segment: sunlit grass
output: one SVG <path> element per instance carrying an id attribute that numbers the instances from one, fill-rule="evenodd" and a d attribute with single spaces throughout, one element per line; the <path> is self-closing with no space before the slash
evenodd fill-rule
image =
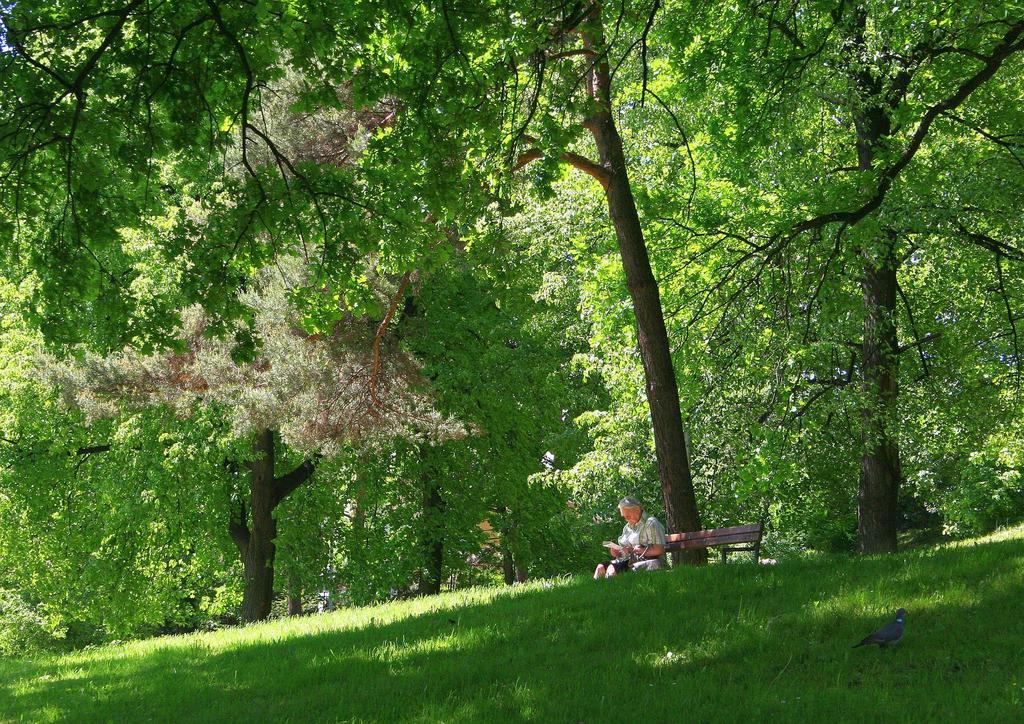
<path id="1" fill-rule="evenodd" d="M 730 721 L 773 718 L 782 721 L 1008 721 L 1024 718 L 1024 630 L 1021 620 L 1024 579 L 1024 526 L 966 543 L 916 549 L 896 556 L 804 558 L 761 567 L 739 560 L 729 565 L 632 576 L 600 583 L 583 576 L 504 589 L 480 589 L 211 633 L 155 639 L 34 660 L 0 662 L 0 720 L 67 721 L 632 721 Z M 901 606 L 908 610 L 906 639 L 894 650 L 852 649 L 852 644 L 883 623 Z"/>

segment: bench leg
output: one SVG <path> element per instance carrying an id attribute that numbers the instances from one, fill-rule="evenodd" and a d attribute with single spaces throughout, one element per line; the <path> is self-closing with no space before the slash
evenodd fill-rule
<path id="1" fill-rule="evenodd" d="M 757 564 L 759 563 L 759 553 L 760 543 L 755 543 L 753 552 L 754 558 L 754 563 Z"/>
<path id="2" fill-rule="evenodd" d="M 722 563 L 725 564 L 727 563 L 727 551 L 724 547 L 721 551 L 721 555 Z"/>

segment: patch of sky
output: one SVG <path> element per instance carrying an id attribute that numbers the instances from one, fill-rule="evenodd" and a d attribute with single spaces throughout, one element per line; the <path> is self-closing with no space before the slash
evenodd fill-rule
<path id="1" fill-rule="evenodd" d="M 11 53 L 15 49 L 7 43 L 8 29 L 8 21 L 11 11 L 14 6 L 14 2 L 4 2 L 0 0 L 0 53 Z"/>

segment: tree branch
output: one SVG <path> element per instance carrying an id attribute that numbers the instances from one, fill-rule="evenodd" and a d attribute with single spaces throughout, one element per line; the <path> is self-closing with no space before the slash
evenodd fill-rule
<path id="1" fill-rule="evenodd" d="M 641 56 L 641 81 L 642 79 L 640 106 L 644 106 L 646 94 L 648 93 L 648 83 L 649 69 L 647 59 L 648 47 L 647 42 L 649 34 L 653 26 L 656 15 L 661 5 L 660 0 L 654 0 L 645 25 L 640 38 Z"/>
<path id="2" fill-rule="evenodd" d="M 924 344 L 939 338 L 942 336 L 942 332 L 930 332 L 912 342 L 902 345 L 897 348 L 897 354 L 901 354 L 912 349 L 916 349 L 920 350 Z M 922 364 L 927 375 L 928 372 L 928 366 L 922 350 Z"/>
<path id="3" fill-rule="evenodd" d="M 687 204 L 687 209 L 692 208 L 693 198 L 694 200 L 697 188 L 696 168 L 688 136 L 683 128 L 681 123 L 676 115 L 662 99 L 652 90 L 645 88 L 645 92 L 651 95 L 672 119 L 674 125 L 679 133 L 686 150 L 690 165 L 691 186 Z"/>
<path id="4" fill-rule="evenodd" d="M 922 337 L 919 332 L 912 310 L 909 300 L 901 284 L 897 281 L 896 288 L 906 310 L 912 331 L 916 340 L 913 344 L 904 345 L 898 348 L 897 354 L 901 354 L 909 349 L 914 348 L 918 350 L 922 366 L 922 376 L 928 376 L 930 373 L 928 362 L 923 350 L 924 343 L 940 336 L 940 333 L 930 333 Z"/>
<path id="5" fill-rule="evenodd" d="M 1021 384 L 1022 364 L 1018 335 L 1013 312 L 1005 286 L 1002 265 L 1002 255 L 997 251 L 995 256 L 996 260 L 996 267 L 999 289 L 1006 309 L 1008 322 L 1010 326 L 1011 337 L 1014 354 L 1015 378 L 1015 386 L 1019 393 Z"/>
<path id="6" fill-rule="evenodd" d="M 989 132 L 985 129 L 951 112 L 945 112 L 945 116 L 963 125 L 989 141 L 1005 149 L 1021 168 L 1024 169 L 1024 159 L 1018 154 L 1018 150 L 1024 148 L 1024 144 L 1015 144 L 1005 140 L 1005 137 L 997 136 Z"/>
<path id="7" fill-rule="evenodd" d="M 398 290 L 392 301 L 386 314 L 379 325 L 372 344 L 372 356 L 371 373 L 368 385 L 371 409 L 379 408 L 380 404 L 377 394 L 381 368 L 381 347 L 387 328 L 397 309 L 397 305 L 403 296 L 412 272 L 407 270 L 401 279 Z"/>
<path id="8" fill-rule="evenodd" d="M 1024 261 L 1024 252 L 1011 244 L 999 240 L 986 234 L 973 231 L 965 227 L 962 223 L 955 221 L 954 224 L 965 237 L 971 242 L 994 253 L 998 256 L 1002 256 L 1014 261 L 1020 262 Z"/>
<path id="9" fill-rule="evenodd" d="M 244 502 L 239 502 L 239 516 L 238 520 L 230 519 L 228 526 L 230 536 L 243 555 L 248 546 L 251 534 L 247 524 L 247 514 Z"/>
<path id="10" fill-rule="evenodd" d="M 560 160 L 593 177 L 601 184 L 606 189 L 610 179 L 609 172 L 601 165 L 587 158 L 575 153 L 564 151 L 559 154 Z M 545 156 L 544 151 L 534 148 L 520 154 L 512 168 L 513 173 L 519 170 L 528 164 Z M 523 140 L 531 144 L 536 144 L 536 139 L 527 135 L 522 135 Z"/>
<path id="11" fill-rule="evenodd" d="M 113 447 L 109 444 L 104 444 L 100 445 L 97 445 L 79 448 L 75 453 L 80 456 L 85 456 L 109 451 Z"/>
<path id="12" fill-rule="evenodd" d="M 296 489 L 308 480 L 313 475 L 319 462 L 320 457 L 306 460 L 286 475 L 273 479 L 272 507 L 275 507 Z"/>
<path id="13" fill-rule="evenodd" d="M 548 54 L 546 56 L 546 60 L 556 60 L 571 57 L 581 56 L 596 57 L 597 54 L 592 49 L 581 48 Z"/>
<path id="14" fill-rule="evenodd" d="M 877 209 L 883 202 L 894 181 L 915 156 L 936 118 L 957 108 L 976 90 L 996 73 L 1008 57 L 1024 48 L 1019 40 L 1024 28 L 1024 21 L 1015 21 L 985 61 L 984 67 L 961 84 L 950 96 L 928 108 L 899 158 L 881 172 L 878 185 L 873 196 L 859 207 L 854 210 L 825 213 L 798 223 L 790 229 L 789 237 L 836 222 L 844 222 L 852 226 Z"/>

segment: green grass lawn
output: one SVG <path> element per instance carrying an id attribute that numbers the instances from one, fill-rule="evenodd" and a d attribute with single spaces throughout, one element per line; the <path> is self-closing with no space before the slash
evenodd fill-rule
<path id="1" fill-rule="evenodd" d="M 554 721 L 558 722 L 841 721 L 1024 721 L 1024 527 L 967 544 L 925 548 L 890 557 L 834 557 L 781 561 L 775 566 L 753 566 L 745 556 L 728 565 L 635 575 L 599 582 L 582 577 L 504 589 L 481 589 L 206 634 L 164 638 L 55 657 L 0 662 L 0 721 Z M 895 650 L 850 647 L 906 607 L 908 633 Z"/>

